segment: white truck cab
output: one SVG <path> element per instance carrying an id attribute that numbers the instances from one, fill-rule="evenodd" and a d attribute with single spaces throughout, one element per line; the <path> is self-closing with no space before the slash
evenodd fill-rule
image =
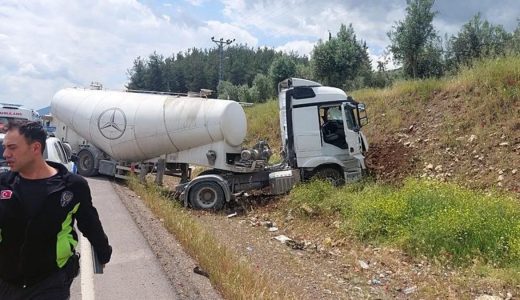
<path id="1" fill-rule="evenodd" d="M 280 124 L 286 158 L 290 168 L 301 170 L 304 179 L 316 175 L 329 179 L 349 182 L 360 178 L 362 169 L 365 169 L 364 158 L 364 152 L 368 150 L 368 144 L 360 128 L 368 123 L 364 105 L 355 101 L 342 90 L 334 87 L 326 87 L 314 81 L 295 78 L 290 78 L 282 81 L 279 85 Z"/>

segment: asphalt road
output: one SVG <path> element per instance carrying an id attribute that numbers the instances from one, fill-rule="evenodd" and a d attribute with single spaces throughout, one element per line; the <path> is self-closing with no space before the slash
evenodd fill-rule
<path id="1" fill-rule="evenodd" d="M 113 254 L 110 263 L 106 265 L 103 274 L 92 274 L 87 244 L 85 238 L 78 248 L 82 254 L 82 263 L 81 274 L 75 280 L 71 289 L 71 300 L 108 299 L 180 299 L 179 294 L 175 290 L 160 265 L 150 246 L 123 204 L 109 181 L 102 178 L 89 178 L 88 181 L 91 189 L 94 205 L 97 209 L 105 231 L 113 248 Z"/>

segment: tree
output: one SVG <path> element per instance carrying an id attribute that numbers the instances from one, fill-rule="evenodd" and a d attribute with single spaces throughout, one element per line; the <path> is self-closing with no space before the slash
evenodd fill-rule
<path id="1" fill-rule="evenodd" d="M 313 78 L 313 72 L 311 64 L 307 63 L 298 63 L 296 66 L 296 77 L 305 79 L 309 79 Z"/>
<path id="2" fill-rule="evenodd" d="M 246 102 L 251 102 L 249 103 L 258 102 L 265 102 L 265 100 L 260 99 L 260 92 L 257 87 L 257 86 L 254 85 L 248 89 L 247 92 L 247 97 Z"/>
<path id="3" fill-rule="evenodd" d="M 237 87 L 232 84 L 231 82 L 222 80 L 219 84 L 217 88 L 218 96 L 219 99 L 233 100 L 238 101 L 239 99 L 238 91 Z"/>
<path id="4" fill-rule="evenodd" d="M 312 59 L 313 72 L 317 79 L 328 85 L 351 89 L 356 81 L 362 81 L 371 75 L 371 65 L 367 49 L 365 43 L 357 40 L 351 23 L 348 28 L 342 23 L 339 31 L 335 37 L 330 36 L 329 40 L 325 42 L 319 41 L 313 50 Z"/>
<path id="5" fill-rule="evenodd" d="M 443 62 L 443 52 L 440 39 L 436 41 L 432 41 L 425 45 L 420 60 L 418 61 L 417 70 L 421 78 L 430 77 L 441 77 L 444 73 L 445 66 Z"/>
<path id="6" fill-rule="evenodd" d="M 252 100 L 256 100 L 259 102 L 264 102 L 275 95 L 271 79 L 267 76 L 263 74 L 257 74 L 254 79 L 252 88 L 255 88 L 257 93 L 255 98 L 254 96 Z"/>
<path id="7" fill-rule="evenodd" d="M 167 91 L 165 78 L 163 74 L 164 64 L 164 60 L 162 55 L 158 55 L 155 51 L 149 58 L 147 66 L 147 71 L 145 75 L 146 88 L 153 91 Z"/>
<path id="8" fill-rule="evenodd" d="M 512 32 L 512 36 L 508 46 L 508 50 L 512 53 L 520 54 L 520 19 L 518 19 L 518 23 L 517 27 L 513 33 Z"/>
<path id="9" fill-rule="evenodd" d="M 218 75 L 219 55 L 217 49 L 203 49 L 191 48 L 186 51 L 180 52 L 165 58 L 155 52 L 146 59 L 137 58 L 134 62 L 134 66 L 127 71 L 129 80 L 128 88 L 148 90 L 166 91 L 184 93 L 191 91 L 198 91 L 203 88 L 217 90 L 218 86 Z M 309 61 L 307 57 L 301 57 L 295 54 L 284 54 L 268 48 L 253 49 L 244 45 L 235 45 L 226 49 L 224 53 L 225 60 L 223 64 L 223 77 L 238 90 L 241 85 L 245 85 L 249 88 L 255 86 L 253 81 L 258 74 L 268 74 L 274 60 L 283 56 L 283 64 L 279 65 L 274 69 L 279 76 L 293 76 L 297 73 L 293 71 L 293 64 L 309 66 Z M 271 88 L 267 89 L 256 87 L 251 90 L 252 99 L 256 100 L 269 98 L 275 89 L 270 82 Z M 263 95 L 266 91 L 270 91 L 268 95 Z"/>
<path id="10" fill-rule="evenodd" d="M 390 62 L 390 55 L 389 53 L 386 49 L 382 54 L 377 61 L 377 71 L 373 74 L 372 79 L 370 83 L 370 86 L 380 88 L 390 85 L 392 81 L 390 77 L 388 72 L 387 67 Z"/>
<path id="11" fill-rule="evenodd" d="M 127 73 L 129 77 L 129 82 L 126 86 L 127 89 L 134 90 L 145 90 L 146 88 L 145 73 L 146 75 L 146 67 L 145 63 L 141 57 L 137 57 L 134 61 L 133 63 L 133 67 L 127 71 Z"/>
<path id="12" fill-rule="evenodd" d="M 398 62 L 403 64 L 403 68 L 406 75 L 412 78 L 425 77 L 432 72 L 427 67 L 433 49 L 430 47 L 435 47 L 438 36 L 432 24 L 436 12 L 431 11 L 435 0 L 407 0 L 406 16 L 404 20 L 397 22 L 388 33 L 391 43 L 389 48 L 393 55 L 394 59 Z"/>
<path id="13" fill-rule="evenodd" d="M 296 64 L 293 58 L 286 54 L 282 54 L 274 59 L 269 69 L 269 75 L 272 81 L 274 87 L 276 87 L 279 82 L 287 78 L 294 76 L 296 73 Z"/>
<path id="14" fill-rule="evenodd" d="M 196 48 L 188 49 L 190 55 L 190 59 L 186 61 L 184 72 L 186 79 L 186 84 L 188 91 L 198 92 L 201 89 L 210 87 L 207 80 L 206 71 L 207 60 L 208 56 L 206 52 Z"/>
<path id="15" fill-rule="evenodd" d="M 489 57 L 493 57 L 505 54 L 507 45 L 511 39 L 511 35 L 506 32 L 502 26 L 490 24 L 487 20 L 482 20 L 479 12 L 470 21 L 464 25 L 457 35 L 450 38 L 449 43 L 448 59 L 453 61 L 454 66 L 463 65 L 470 65 L 474 59 Z"/>

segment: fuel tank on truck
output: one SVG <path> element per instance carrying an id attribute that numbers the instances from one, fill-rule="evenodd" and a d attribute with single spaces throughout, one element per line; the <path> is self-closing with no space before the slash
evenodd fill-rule
<path id="1" fill-rule="evenodd" d="M 240 146 L 246 135 L 247 127 L 245 114 L 241 106 L 236 101 L 167 95 L 71 88 L 58 91 L 54 96 L 51 103 L 51 114 L 92 144 L 106 153 L 116 160 L 133 161 L 139 161 L 151 159 L 164 154 L 173 153 L 216 142 L 223 141 L 234 147 Z"/>

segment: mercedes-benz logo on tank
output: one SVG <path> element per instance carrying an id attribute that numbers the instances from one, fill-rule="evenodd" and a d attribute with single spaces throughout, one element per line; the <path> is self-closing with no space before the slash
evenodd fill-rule
<path id="1" fill-rule="evenodd" d="M 120 137 L 124 134 L 126 127 L 126 117 L 124 113 L 121 109 L 117 108 L 111 108 L 102 112 L 98 119 L 98 128 L 101 134 L 106 138 L 112 140 L 118 139 Z"/>

